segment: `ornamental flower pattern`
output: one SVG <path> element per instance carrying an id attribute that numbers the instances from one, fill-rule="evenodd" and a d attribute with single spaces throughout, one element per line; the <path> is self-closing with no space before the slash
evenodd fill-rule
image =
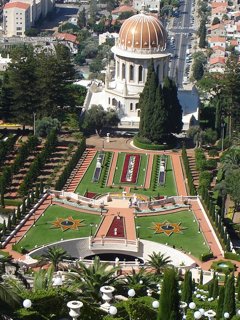
<path id="1" fill-rule="evenodd" d="M 173 223 L 166 221 L 162 222 L 164 223 L 153 223 L 153 226 L 150 228 L 155 231 L 155 233 L 159 234 L 163 233 L 168 236 L 171 236 L 173 233 L 178 234 L 180 233 L 181 235 L 182 231 L 187 228 L 185 228 L 181 226 L 181 223 Z"/>
<path id="2" fill-rule="evenodd" d="M 122 174 L 121 179 L 121 183 L 136 183 L 139 169 L 140 159 L 140 155 L 127 154 L 125 158 Z"/>
<path id="3" fill-rule="evenodd" d="M 75 219 L 71 216 L 67 217 L 69 218 L 58 218 L 51 224 L 56 228 L 61 228 L 62 231 L 71 230 L 78 230 L 80 226 L 81 227 L 84 226 L 83 221 L 85 220 Z"/>

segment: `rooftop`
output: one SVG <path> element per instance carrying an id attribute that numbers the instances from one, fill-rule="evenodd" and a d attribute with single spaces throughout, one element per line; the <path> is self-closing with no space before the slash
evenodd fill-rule
<path id="1" fill-rule="evenodd" d="M 16 8 L 26 10 L 30 7 L 30 4 L 21 2 L 8 2 L 10 3 L 6 3 L 4 7 L 4 9 L 11 9 Z"/>

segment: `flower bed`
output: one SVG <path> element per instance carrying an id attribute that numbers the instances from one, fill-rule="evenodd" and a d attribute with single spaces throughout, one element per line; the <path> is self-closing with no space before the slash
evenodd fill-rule
<path id="1" fill-rule="evenodd" d="M 85 192 L 84 196 L 91 199 L 93 199 L 99 194 L 92 192 L 87 192 L 89 191 Z"/>
<path id="2" fill-rule="evenodd" d="M 137 155 L 127 154 L 125 158 L 122 174 L 121 178 L 121 182 L 124 183 L 136 183 L 139 169 L 140 159 L 140 155 Z"/>

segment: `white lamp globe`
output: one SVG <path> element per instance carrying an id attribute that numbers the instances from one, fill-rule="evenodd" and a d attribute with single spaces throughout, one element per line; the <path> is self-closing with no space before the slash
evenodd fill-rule
<path id="1" fill-rule="evenodd" d="M 240 316 L 240 308 L 237 312 L 237 316 Z"/>
<path id="2" fill-rule="evenodd" d="M 63 282 L 61 277 L 57 277 L 54 279 L 54 283 L 52 283 L 56 286 L 60 286 L 64 283 Z"/>
<path id="3" fill-rule="evenodd" d="M 143 284 L 143 280 L 141 280 L 140 279 L 139 284 Z"/>
<path id="4" fill-rule="evenodd" d="M 201 314 L 202 315 L 204 315 L 205 311 L 203 308 L 200 308 L 199 311 Z"/>
<path id="5" fill-rule="evenodd" d="M 190 302 L 189 304 L 189 308 L 193 310 L 194 309 L 196 308 L 196 304 L 194 302 Z"/>
<path id="6" fill-rule="evenodd" d="M 134 297 L 135 295 L 136 294 L 134 289 L 129 289 L 128 292 L 128 296 L 130 297 Z"/>
<path id="7" fill-rule="evenodd" d="M 200 319 L 202 316 L 201 312 L 199 311 L 195 311 L 194 314 L 194 319 Z"/>
<path id="8" fill-rule="evenodd" d="M 156 309 L 159 308 L 159 301 L 153 301 L 152 303 L 152 307 Z"/>
<path id="9" fill-rule="evenodd" d="M 230 318 L 230 314 L 227 312 L 224 313 L 224 318 L 226 319 Z"/>
<path id="10" fill-rule="evenodd" d="M 199 298 L 202 296 L 199 294 L 197 294 L 196 297 Z"/>
<path id="11" fill-rule="evenodd" d="M 109 309 L 109 314 L 114 315 L 118 314 L 117 313 L 117 308 L 114 306 L 110 306 Z"/>
<path id="12" fill-rule="evenodd" d="M 23 307 L 27 309 L 27 308 L 31 308 L 32 304 L 31 300 L 29 299 L 25 299 L 23 302 Z"/>

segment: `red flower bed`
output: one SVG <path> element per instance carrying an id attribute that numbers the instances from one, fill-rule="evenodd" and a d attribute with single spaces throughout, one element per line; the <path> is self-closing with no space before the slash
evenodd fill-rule
<path id="1" fill-rule="evenodd" d="M 84 195 L 85 197 L 90 198 L 95 198 L 97 195 L 97 193 L 91 192 L 86 192 Z"/>
<path id="2" fill-rule="evenodd" d="M 125 236 L 124 227 L 124 217 L 114 217 L 113 221 L 112 222 L 106 235 L 108 237 L 123 237 Z"/>
<path id="3" fill-rule="evenodd" d="M 127 154 L 125 158 L 122 174 L 121 178 L 121 182 L 124 183 L 136 183 L 137 178 L 138 174 L 139 167 L 140 161 L 140 155 L 128 154 Z M 128 167 L 129 165 L 130 157 L 135 157 L 134 167 L 133 169 L 131 181 L 127 180 Z"/>

